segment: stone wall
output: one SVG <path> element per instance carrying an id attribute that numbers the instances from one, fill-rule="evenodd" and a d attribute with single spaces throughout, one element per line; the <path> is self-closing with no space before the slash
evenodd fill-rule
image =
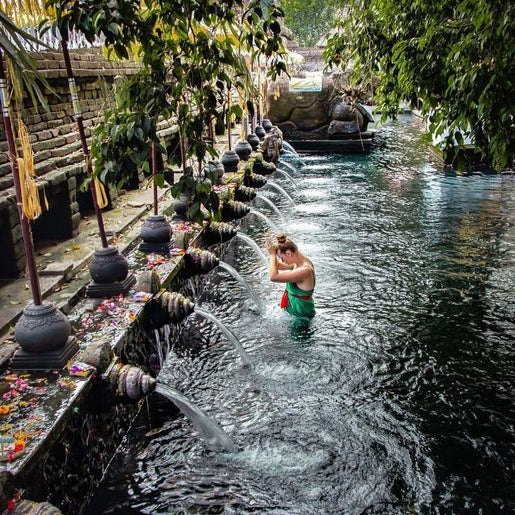
<path id="1" fill-rule="evenodd" d="M 37 53 L 38 68 L 48 81 L 53 91 L 46 94 L 49 109 L 35 109 L 29 99 L 25 99 L 22 117 L 30 133 L 40 194 L 45 193 L 49 203 L 49 210 L 44 212 L 32 225 L 33 237 L 36 246 L 48 239 L 66 239 L 76 236 L 80 230 L 81 214 L 93 209 L 89 191 L 81 191 L 80 187 L 85 177 L 85 165 L 73 112 L 62 54 L 56 51 Z M 101 119 L 106 108 L 111 105 L 113 84 L 116 76 L 134 74 L 140 65 L 133 61 L 109 61 L 103 57 L 101 49 L 93 48 L 71 51 L 71 60 L 77 84 L 86 135 L 90 139 L 92 130 Z M 15 205 L 12 175 L 8 157 L 3 123 L 0 129 L 0 243 L 2 251 L 0 255 L 0 279 L 18 278 L 24 271 L 24 257 L 22 248 L 21 233 Z M 175 128 L 166 124 L 161 126 L 161 137 L 172 138 Z M 117 196 L 111 189 L 108 193 L 113 202 Z"/>

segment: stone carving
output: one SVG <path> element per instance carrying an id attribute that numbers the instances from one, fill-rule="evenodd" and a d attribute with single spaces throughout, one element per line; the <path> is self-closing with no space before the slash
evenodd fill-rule
<path id="1" fill-rule="evenodd" d="M 15 328 L 15 338 L 24 351 L 36 353 L 51 351 L 63 347 L 69 337 L 71 330 L 70 324 L 65 315 L 52 304 L 46 301 L 39 305 L 30 304 L 24 310 L 22 315 Z"/>
<path id="2" fill-rule="evenodd" d="M 202 234 L 202 238 L 204 245 L 208 246 L 213 245 L 218 243 L 222 243 L 230 240 L 237 235 L 237 229 L 230 224 L 222 222 L 211 222 L 205 226 Z"/>
<path id="3" fill-rule="evenodd" d="M 373 121 L 372 115 L 355 99 L 366 96 L 366 92 L 356 92 L 345 87 L 346 78 L 338 76 L 323 76 L 320 91 L 290 91 L 288 79 L 281 79 L 269 87 L 269 117 L 284 133 L 285 139 L 297 149 L 302 151 L 361 152 L 369 150 L 374 133 L 367 130 L 368 123 Z M 273 143 L 269 142 L 264 149 L 265 160 L 275 162 L 269 156 L 274 153 Z M 351 102 L 344 100 L 352 98 Z"/>

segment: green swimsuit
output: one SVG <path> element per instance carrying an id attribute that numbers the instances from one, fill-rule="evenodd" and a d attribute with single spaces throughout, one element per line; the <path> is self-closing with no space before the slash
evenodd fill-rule
<path id="1" fill-rule="evenodd" d="M 291 315 L 303 318 L 313 318 L 315 314 L 315 308 L 312 296 L 314 289 L 309 291 L 297 287 L 296 283 L 286 283 L 286 289 L 282 297 L 280 306 Z"/>

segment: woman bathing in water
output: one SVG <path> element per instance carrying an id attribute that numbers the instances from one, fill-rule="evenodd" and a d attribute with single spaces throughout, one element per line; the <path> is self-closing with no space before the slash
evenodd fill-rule
<path id="1" fill-rule="evenodd" d="M 286 289 L 282 297 L 280 306 L 292 315 L 304 318 L 312 318 L 315 314 L 313 295 L 315 284 L 315 273 L 313 263 L 299 251 L 297 245 L 283 234 L 278 234 L 275 242 L 271 239 L 266 240 L 266 248 L 269 254 L 269 275 L 272 282 L 286 283 Z"/>

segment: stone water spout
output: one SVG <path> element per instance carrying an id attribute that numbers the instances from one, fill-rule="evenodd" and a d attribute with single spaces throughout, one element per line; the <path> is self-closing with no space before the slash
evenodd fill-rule
<path id="1" fill-rule="evenodd" d="M 246 170 L 244 174 L 243 181 L 243 185 L 247 187 L 254 188 L 260 188 L 267 184 L 267 179 L 261 175 L 254 173 L 250 170 Z"/>
<path id="2" fill-rule="evenodd" d="M 258 155 L 252 164 L 252 171 L 256 174 L 265 176 L 273 174 L 276 170 L 276 165 L 273 163 L 264 161 L 262 157 Z"/>
<path id="3" fill-rule="evenodd" d="M 223 221 L 229 221 L 238 219 L 243 217 L 247 215 L 250 208 L 245 204 L 241 202 L 233 201 L 226 201 L 221 204 L 221 214 Z"/>
<path id="4" fill-rule="evenodd" d="M 247 187 L 249 186 L 241 185 L 237 184 L 234 190 L 234 201 L 246 202 L 250 201 L 256 198 L 257 192 L 255 188 Z"/>
<path id="5" fill-rule="evenodd" d="M 115 398 L 123 400 L 136 401 L 154 391 L 156 386 L 156 381 L 153 377 L 146 373 L 137 366 L 119 363 L 115 363 L 108 373 L 107 378 L 114 392 Z"/>
<path id="6" fill-rule="evenodd" d="M 184 255 L 184 262 L 183 275 L 187 278 L 206 274 L 215 268 L 219 265 L 219 258 L 211 252 L 202 249 L 190 247 Z"/>
<path id="7" fill-rule="evenodd" d="M 207 246 L 223 243 L 228 241 L 235 237 L 237 233 L 237 229 L 232 225 L 228 223 L 220 222 L 210 222 L 204 226 L 202 234 L 203 243 Z"/>
<path id="8" fill-rule="evenodd" d="M 161 309 L 165 311 L 167 315 L 167 321 L 160 326 L 172 323 L 177 324 L 181 322 L 194 311 L 195 304 L 187 297 L 177 292 L 165 291 L 156 296 L 153 302 L 157 303 Z"/>

